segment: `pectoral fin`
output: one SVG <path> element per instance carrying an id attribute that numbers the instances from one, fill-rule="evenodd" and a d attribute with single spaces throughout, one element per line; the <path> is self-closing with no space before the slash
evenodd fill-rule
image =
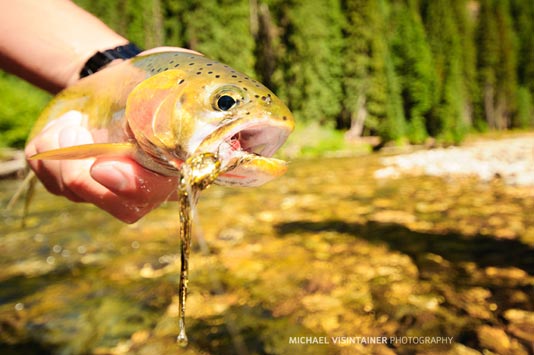
<path id="1" fill-rule="evenodd" d="M 133 154 L 136 148 L 135 144 L 126 142 L 124 143 L 102 143 L 81 145 L 57 149 L 36 154 L 29 158 L 31 160 L 68 160 L 83 159 L 104 156 L 114 156 L 129 155 Z"/>

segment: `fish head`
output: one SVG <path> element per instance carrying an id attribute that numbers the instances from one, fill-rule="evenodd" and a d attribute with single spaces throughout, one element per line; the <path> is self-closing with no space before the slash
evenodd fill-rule
<path id="1" fill-rule="evenodd" d="M 290 111 L 284 103 L 265 86 L 225 65 L 200 56 L 188 55 L 189 61 L 182 61 L 185 68 L 169 69 L 148 78 L 138 85 L 129 96 L 126 107 L 126 115 L 129 127 L 142 150 L 155 162 L 166 170 L 179 172 L 181 164 L 190 157 L 200 154 L 211 153 L 217 156 L 223 171 L 214 183 L 232 186 L 258 186 L 286 172 L 286 162 L 272 157 L 285 141 L 294 127 L 294 120 Z"/>

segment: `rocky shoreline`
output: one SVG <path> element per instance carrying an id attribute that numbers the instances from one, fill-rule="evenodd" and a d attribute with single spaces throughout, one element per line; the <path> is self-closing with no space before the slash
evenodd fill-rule
<path id="1" fill-rule="evenodd" d="M 522 136 L 518 137 L 494 140 L 477 141 L 464 146 L 423 150 L 410 153 L 386 157 L 380 160 L 384 167 L 375 171 L 374 177 L 378 179 L 397 178 L 403 175 L 420 175 L 437 176 L 449 178 L 471 176 L 476 177 L 485 183 L 495 179 L 501 179 L 506 185 L 525 186 L 534 186 L 534 136 Z"/>
<path id="2" fill-rule="evenodd" d="M 378 179 L 398 178 L 404 175 L 419 176 L 423 175 L 444 177 L 449 178 L 471 176 L 475 177 L 486 183 L 495 179 L 501 179 L 506 185 L 523 186 L 534 186 L 534 135 L 526 135 L 512 138 L 481 140 L 456 147 L 425 149 L 403 154 L 396 154 L 382 158 L 381 163 L 385 166 L 375 171 L 374 177 Z M 0 159 L 0 178 L 10 178 L 18 175 L 25 169 L 25 161 L 23 152 L 18 150 L 3 150 Z"/>

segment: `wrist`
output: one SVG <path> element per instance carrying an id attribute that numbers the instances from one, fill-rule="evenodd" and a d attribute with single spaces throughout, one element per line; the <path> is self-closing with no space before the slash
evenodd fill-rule
<path id="1" fill-rule="evenodd" d="M 102 42 L 98 43 L 99 42 L 78 43 L 78 47 L 75 51 L 75 55 L 72 59 L 69 66 L 65 68 L 62 77 L 64 78 L 60 88 L 61 90 L 73 84 L 82 78 L 81 73 L 88 61 L 98 53 L 101 53 L 111 49 L 126 45 L 129 43 L 127 39 L 118 36 L 114 38 L 105 38 Z"/>

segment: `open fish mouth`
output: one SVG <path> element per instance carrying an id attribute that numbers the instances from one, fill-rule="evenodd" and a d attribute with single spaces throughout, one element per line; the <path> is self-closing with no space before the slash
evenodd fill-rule
<path id="1" fill-rule="evenodd" d="M 231 186 L 259 186 L 283 174 L 287 169 L 287 162 L 272 157 L 275 153 L 286 140 L 291 131 L 290 127 L 275 123 L 271 120 L 253 120 L 246 122 L 236 121 L 216 129 L 204 139 L 195 152 L 214 152 L 219 158 L 223 173 L 215 180 L 216 184 Z"/>

